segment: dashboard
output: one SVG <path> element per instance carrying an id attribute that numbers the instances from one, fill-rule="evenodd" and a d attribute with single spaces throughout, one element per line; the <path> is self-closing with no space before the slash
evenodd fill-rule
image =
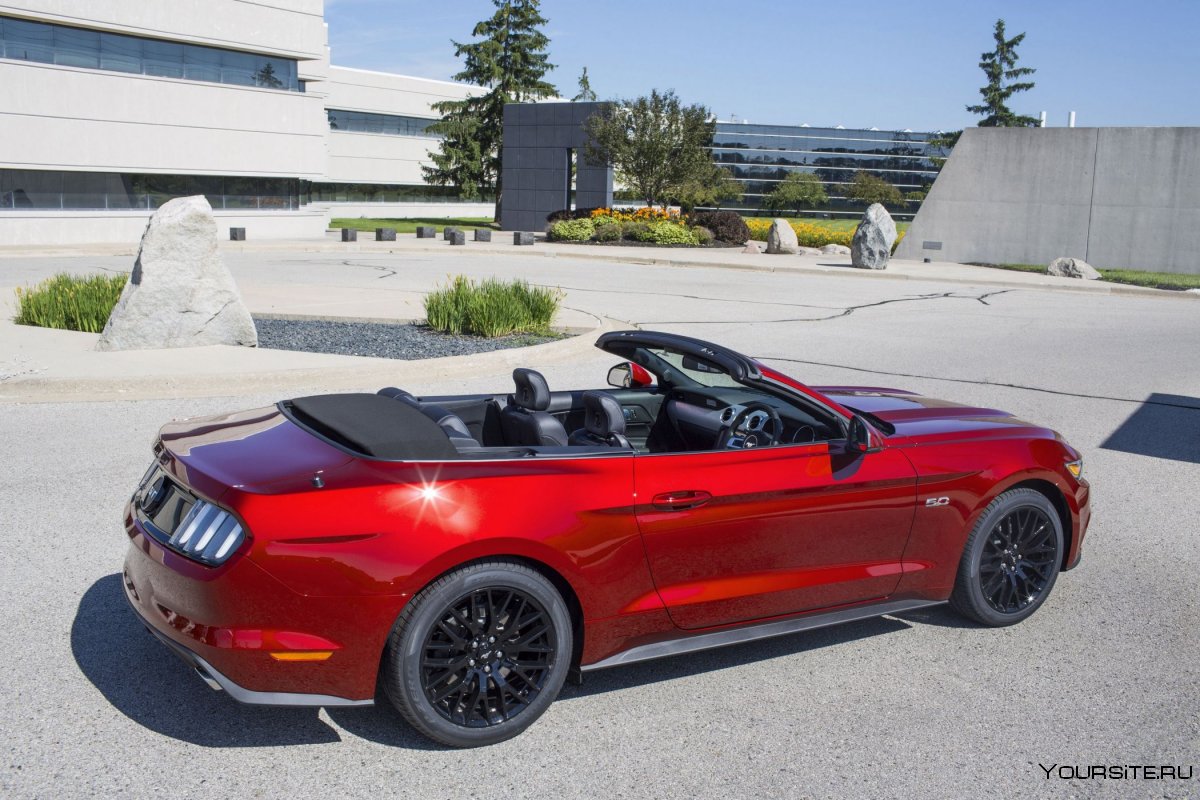
<path id="1" fill-rule="evenodd" d="M 836 439 L 843 435 L 835 420 L 823 420 L 814 413 L 764 392 L 757 392 L 745 387 L 715 387 L 672 390 L 665 404 L 668 417 L 679 433 L 689 445 L 698 449 L 712 449 L 725 431 L 744 413 L 738 430 L 747 434 L 765 431 L 780 444 L 798 444 Z M 768 406 L 778 414 L 783 428 L 781 435 L 770 429 L 771 414 L 764 410 L 755 408 L 747 409 L 748 404 Z M 727 445 L 731 447 L 741 447 L 736 438 Z"/>

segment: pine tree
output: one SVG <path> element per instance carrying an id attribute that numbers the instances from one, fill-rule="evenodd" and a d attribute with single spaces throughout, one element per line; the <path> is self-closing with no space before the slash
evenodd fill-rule
<path id="1" fill-rule="evenodd" d="M 1033 127 L 1039 125 L 1039 119 L 1016 114 L 1008 108 L 1007 101 L 1016 93 L 1031 90 L 1035 84 L 1031 81 L 1012 82 L 1037 72 L 1032 68 L 1015 66 L 1018 59 L 1016 49 L 1025 37 L 1025 33 L 1018 34 L 1011 39 L 1006 39 L 1005 23 L 1003 19 L 997 19 L 994 30 L 995 50 L 981 55 L 980 67 L 988 78 L 988 84 L 980 89 L 984 102 L 979 105 L 970 105 L 966 107 L 969 112 L 985 117 L 978 123 L 978 127 Z"/>
<path id="2" fill-rule="evenodd" d="M 572 102 L 591 102 L 597 100 L 597 95 L 591 88 L 586 66 L 584 66 L 578 81 L 578 93 L 572 98 Z"/>
<path id="3" fill-rule="evenodd" d="M 504 104 L 555 96 L 556 88 L 542 79 L 553 67 L 545 52 L 550 40 L 538 29 L 548 21 L 540 14 L 539 0 L 492 0 L 497 10 L 491 18 L 478 23 L 471 34 L 478 40 L 466 43 L 453 42 L 457 57 L 463 58 L 465 68 L 453 78 L 487 88 L 485 92 L 461 100 L 436 102 L 432 109 L 443 115 L 441 120 L 427 127 L 428 132 L 442 137 L 440 150 L 428 153 L 433 166 L 422 166 L 425 182 L 435 185 L 456 186 L 464 199 L 475 199 L 491 191 L 495 197 L 495 218 L 499 220 L 502 206 L 501 151 Z"/>

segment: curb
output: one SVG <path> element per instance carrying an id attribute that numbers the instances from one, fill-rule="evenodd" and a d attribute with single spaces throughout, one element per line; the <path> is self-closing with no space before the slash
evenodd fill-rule
<path id="1" fill-rule="evenodd" d="M 433 374 L 443 380 L 501 371 L 533 363 L 553 365 L 574 360 L 591 352 L 596 336 L 607 331 L 629 329 L 628 323 L 592 315 L 596 326 L 585 330 L 569 329 L 576 334 L 565 340 L 475 354 L 406 361 L 402 360 L 352 356 L 334 356 L 345 361 L 345 366 L 209 374 L 145 375 L 121 378 L 28 377 L 0 383 L 0 403 L 27 403 L 34 404 L 147 400 L 263 394 L 318 388 L 322 391 L 357 390 L 372 386 L 371 392 L 388 385 L 421 385 Z"/>

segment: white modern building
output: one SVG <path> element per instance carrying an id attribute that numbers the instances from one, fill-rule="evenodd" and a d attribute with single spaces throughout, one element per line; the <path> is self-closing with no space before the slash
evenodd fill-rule
<path id="1" fill-rule="evenodd" d="M 0 244 L 136 242 L 153 210 L 172 196 L 206 194 L 222 227 L 244 227 L 251 239 L 321 237 L 331 216 L 444 216 L 491 213 L 491 204 L 460 204 L 453 190 L 425 186 L 419 168 L 438 141 L 423 130 L 435 117 L 431 103 L 467 96 L 473 86 L 331 66 L 323 0 L 0 0 Z"/>

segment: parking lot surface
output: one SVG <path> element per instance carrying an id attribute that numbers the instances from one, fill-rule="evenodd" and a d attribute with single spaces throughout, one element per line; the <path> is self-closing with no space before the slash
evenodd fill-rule
<path id="1" fill-rule="evenodd" d="M 713 340 L 766 361 L 810 384 L 886 386 L 1005 410 L 1056 429 L 1083 453 L 1095 511 L 1080 567 L 1062 576 L 1045 606 L 1020 626 L 981 629 L 940 608 L 590 674 L 582 687 L 569 686 L 541 720 L 517 739 L 480 751 L 446 751 L 416 736 L 390 708 L 317 710 L 244 707 L 209 689 L 144 631 L 125 606 L 119 575 L 126 544 L 120 521 L 122 505 L 148 462 L 154 431 L 169 419 L 261 405 L 301 392 L 292 383 L 217 396 L 0 404 L 0 651 L 5 655 L 0 677 L 0 795 L 7 797 L 305 797 L 535 798 L 852 797 L 1184 797 L 1200 795 L 1200 781 L 1047 778 L 1040 765 L 1190 765 L 1200 775 L 1200 553 L 1200 303 L 1182 299 L 831 276 L 446 254 L 344 256 L 280 252 L 226 256 L 240 285 L 259 310 L 278 297 L 295 306 L 310 297 L 313 313 L 402 318 L 420 317 L 420 296 L 451 274 L 515 276 L 563 289 L 568 316 L 606 318 Z M 19 285 L 59 270 L 129 269 L 129 258 L 0 259 L 0 286 Z M 511 390 L 506 371 L 446 376 L 432 370 L 404 388 L 417 394 Z M 601 387 L 613 357 L 598 352 L 544 368 L 552 389 Z"/>

